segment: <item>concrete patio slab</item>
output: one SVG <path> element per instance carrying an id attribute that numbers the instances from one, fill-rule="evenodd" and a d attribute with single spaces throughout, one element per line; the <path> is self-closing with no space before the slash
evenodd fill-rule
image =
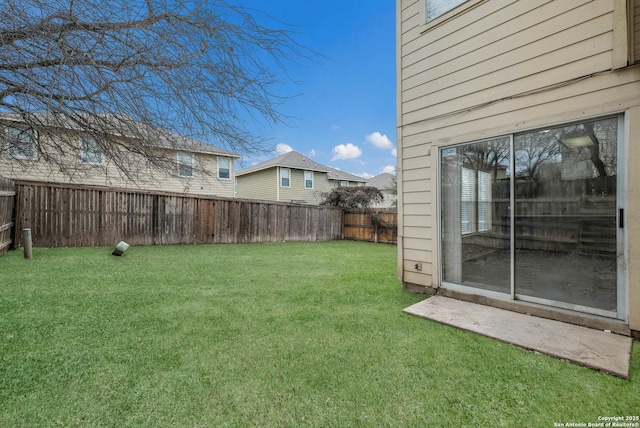
<path id="1" fill-rule="evenodd" d="M 629 337 L 552 320 L 540 318 L 492 307 L 462 301 L 440 296 L 434 296 L 404 309 L 404 312 L 462 329 L 482 335 L 594 369 L 602 371 L 629 380 L 629 370 L 632 345 L 632 339 Z"/>

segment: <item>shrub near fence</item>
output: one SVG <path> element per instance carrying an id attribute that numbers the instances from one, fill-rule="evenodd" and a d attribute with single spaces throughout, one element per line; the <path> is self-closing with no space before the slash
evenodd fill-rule
<path id="1" fill-rule="evenodd" d="M 12 236 L 13 224 L 12 220 L 14 205 L 15 190 L 14 189 L 14 182 L 6 178 L 0 177 L 0 256 L 4 255 L 9 249 L 12 243 Z"/>
<path id="2" fill-rule="evenodd" d="M 26 182 L 17 182 L 17 229 L 31 228 L 34 247 L 111 246 L 122 239 L 131 245 L 266 242 L 292 241 L 321 241 L 341 239 L 342 211 L 334 208 L 208 197 L 178 194 L 148 193 L 135 191 L 81 186 Z"/>

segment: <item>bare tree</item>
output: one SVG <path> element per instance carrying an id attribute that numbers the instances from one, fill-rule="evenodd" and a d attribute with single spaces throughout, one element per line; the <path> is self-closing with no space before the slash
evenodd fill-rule
<path id="1" fill-rule="evenodd" d="M 68 166 L 60 155 L 77 152 L 77 141 L 51 138 L 62 129 L 90 134 L 121 172 L 133 179 L 140 161 L 157 168 L 176 167 L 153 148 L 158 140 L 171 140 L 162 129 L 237 152 L 248 153 L 268 149 L 269 140 L 250 131 L 253 121 L 281 122 L 287 118 L 278 110 L 287 97 L 277 93 L 282 79 L 292 79 L 287 73 L 288 65 L 313 60 L 315 54 L 297 43 L 291 31 L 266 28 L 255 19 L 256 11 L 245 9 L 234 0 L 2 0 L 0 11 L 0 112 L 7 118 L 23 123 L 22 130 L 37 138 L 37 154 L 64 171 Z M 10 144 L 3 144 L 0 152 L 10 150 Z M 183 149 L 186 139 L 179 143 Z"/>
<path id="2" fill-rule="evenodd" d="M 547 169 L 557 166 L 561 163 L 562 155 L 562 146 L 559 142 L 559 131 L 555 130 L 551 131 L 544 131 L 517 135 L 515 138 L 515 156 L 516 176 L 521 179 L 539 181 Z"/>

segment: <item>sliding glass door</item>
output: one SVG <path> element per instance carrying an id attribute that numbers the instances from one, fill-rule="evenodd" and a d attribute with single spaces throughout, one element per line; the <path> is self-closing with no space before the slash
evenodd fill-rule
<path id="1" fill-rule="evenodd" d="M 442 245 L 443 263 L 443 278 L 445 282 L 464 285 L 501 293 L 510 293 L 511 286 L 510 249 L 511 232 L 510 219 L 510 138 L 501 138 L 473 143 L 443 150 L 441 160 Z"/>
<path id="2" fill-rule="evenodd" d="M 609 316 L 618 316 L 619 296 L 623 289 L 619 284 L 618 259 L 621 237 L 618 215 L 622 206 L 618 193 L 618 146 L 620 119 L 615 117 L 523 133 L 446 148 L 441 151 L 440 201 L 441 210 L 442 279 L 444 287 L 470 287 L 480 293 L 524 300 Z"/>
<path id="3" fill-rule="evenodd" d="M 516 293 L 522 296 L 565 303 L 579 307 L 587 307 L 608 311 L 616 311 L 617 297 L 617 275 L 616 254 L 617 232 L 617 150 L 618 121 L 616 117 L 602 120 L 571 125 L 516 135 L 514 139 L 515 181 L 515 281 Z"/>

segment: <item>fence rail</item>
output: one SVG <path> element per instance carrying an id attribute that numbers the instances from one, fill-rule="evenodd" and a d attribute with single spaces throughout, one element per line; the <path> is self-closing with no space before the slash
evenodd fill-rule
<path id="1" fill-rule="evenodd" d="M 13 226 L 13 217 L 15 193 L 14 182 L 6 178 L 0 177 L 0 256 L 4 255 L 9 250 L 13 240 L 12 238 Z"/>
<path id="2" fill-rule="evenodd" d="M 123 240 L 132 245 L 269 242 L 290 241 L 321 241 L 342 239 L 342 210 L 326 207 L 296 205 L 234 199 L 222 199 L 190 195 L 141 192 L 82 186 L 28 182 L 17 182 L 16 229 L 31 228 L 34 246 L 43 247 L 108 246 Z M 15 246 L 21 246 L 21 238 L 17 233 Z"/>

